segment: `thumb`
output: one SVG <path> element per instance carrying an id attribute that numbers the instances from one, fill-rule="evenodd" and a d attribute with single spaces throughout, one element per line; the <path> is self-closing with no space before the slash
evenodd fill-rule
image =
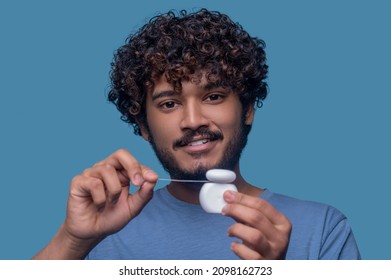
<path id="1" fill-rule="evenodd" d="M 153 190 L 156 184 L 156 182 L 153 183 L 145 181 L 144 182 L 140 187 L 133 195 L 129 194 L 128 199 L 128 201 L 130 213 L 132 217 L 133 218 L 138 215 L 143 208 L 150 200 L 153 196 Z"/>

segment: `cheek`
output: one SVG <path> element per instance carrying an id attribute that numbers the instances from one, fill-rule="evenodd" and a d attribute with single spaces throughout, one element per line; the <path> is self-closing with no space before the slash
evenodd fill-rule
<path id="1" fill-rule="evenodd" d="M 171 145 L 175 139 L 175 135 L 178 134 L 178 127 L 172 119 L 168 118 L 165 117 L 165 115 L 161 115 L 157 116 L 152 113 L 150 115 L 149 113 L 147 120 L 150 132 L 155 140 L 156 144 L 159 144 L 159 146 L 165 146 L 169 144 Z"/>
<path id="2" fill-rule="evenodd" d="M 219 129 L 224 130 L 229 130 L 224 132 L 226 133 L 231 130 L 236 130 L 240 124 L 241 122 L 241 108 L 236 106 L 228 106 L 224 108 L 221 108 L 221 110 L 214 110 L 210 112 L 209 117 L 210 119 Z"/>

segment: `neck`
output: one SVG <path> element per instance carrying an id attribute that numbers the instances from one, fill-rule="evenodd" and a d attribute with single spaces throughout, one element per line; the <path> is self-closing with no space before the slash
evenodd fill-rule
<path id="1" fill-rule="evenodd" d="M 195 204 L 199 204 L 199 193 L 204 183 L 195 183 L 173 182 L 172 180 L 168 186 L 168 190 L 172 195 L 178 199 L 188 203 Z M 263 190 L 252 185 L 245 181 L 245 180 L 241 175 L 240 170 L 238 165 L 234 170 L 236 174 L 236 179 L 233 183 L 237 188 L 239 192 L 249 195 L 254 196 L 259 196 Z"/>

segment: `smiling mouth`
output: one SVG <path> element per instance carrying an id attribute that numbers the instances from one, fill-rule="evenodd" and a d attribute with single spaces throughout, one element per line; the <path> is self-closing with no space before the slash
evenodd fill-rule
<path id="1" fill-rule="evenodd" d="M 197 146 L 205 144 L 209 142 L 211 140 L 207 139 L 202 139 L 200 140 L 194 141 L 187 144 L 187 146 Z"/>
<path id="2" fill-rule="evenodd" d="M 201 128 L 197 130 L 187 133 L 182 137 L 174 142 L 173 145 L 174 150 L 178 148 L 185 147 L 192 147 L 204 145 L 210 142 L 221 140 L 224 138 L 221 132 L 217 131 L 211 131 L 206 128 Z"/>

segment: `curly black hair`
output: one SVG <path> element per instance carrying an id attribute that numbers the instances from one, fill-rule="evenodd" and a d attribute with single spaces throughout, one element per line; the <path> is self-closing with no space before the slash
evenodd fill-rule
<path id="1" fill-rule="evenodd" d="M 202 71 L 209 82 L 219 86 L 230 88 L 239 95 L 243 108 L 247 109 L 255 104 L 260 108 L 267 95 L 268 89 L 266 81 L 268 69 L 266 62 L 265 42 L 249 35 L 238 23 L 234 23 L 228 16 L 215 11 L 202 10 L 192 13 L 188 13 L 183 10 L 177 14 L 173 11 L 154 17 L 137 32 L 127 38 L 126 44 L 118 49 L 111 64 L 112 68 L 110 73 L 111 87 L 108 96 L 108 100 L 113 103 L 122 114 L 121 119 L 133 126 L 135 134 L 140 135 L 140 126 L 148 127 L 146 122 L 145 101 L 147 92 L 163 74 L 173 86 L 174 90 L 181 91 L 181 81 L 189 80 L 192 76 L 197 75 Z"/>

